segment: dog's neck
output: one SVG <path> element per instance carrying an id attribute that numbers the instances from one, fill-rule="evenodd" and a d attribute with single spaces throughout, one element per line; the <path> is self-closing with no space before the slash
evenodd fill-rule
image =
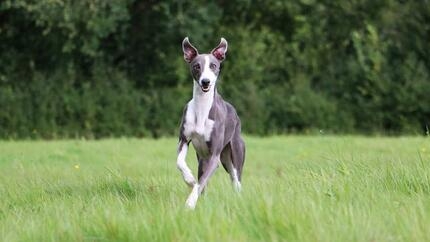
<path id="1" fill-rule="evenodd" d="M 194 80 L 193 93 L 193 101 L 197 127 L 202 128 L 203 128 L 208 117 L 213 104 L 216 92 L 216 86 L 211 87 L 211 88 L 208 92 L 204 92 L 202 91 L 200 86 Z"/>

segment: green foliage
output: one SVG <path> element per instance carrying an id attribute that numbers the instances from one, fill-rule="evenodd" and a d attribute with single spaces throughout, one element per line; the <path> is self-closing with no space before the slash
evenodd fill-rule
<path id="1" fill-rule="evenodd" d="M 310 0 L 284 1 L 188 1 L 165 2 L 133 0 L 88 0 L 82 1 L 60 0 L 5 0 L 0 3 L 0 138 L 45 137 L 96 137 L 130 135 L 137 136 L 162 136 L 176 134 L 183 106 L 191 95 L 191 81 L 187 66 L 183 61 L 180 43 L 186 35 L 203 52 L 208 52 L 224 36 L 229 42 L 229 52 L 223 69 L 219 88 L 224 97 L 235 105 L 243 121 L 243 128 L 247 133 L 260 134 L 323 131 L 334 133 L 422 133 L 430 124 L 430 80 L 430 48 L 428 40 L 430 33 L 430 5 L 419 1 L 401 2 L 393 0 L 375 1 L 314 1 Z"/>

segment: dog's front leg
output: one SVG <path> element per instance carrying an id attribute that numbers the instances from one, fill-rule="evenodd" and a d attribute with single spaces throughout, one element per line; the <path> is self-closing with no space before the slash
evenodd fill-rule
<path id="1" fill-rule="evenodd" d="M 193 189 L 186 202 L 186 206 L 191 209 L 194 209 L 196 205 L 198 198 L 206 186 L 209 179 L 216 169 L 220 160 L 220 156 L 218 155 L 216 156 L 211 156 L 209 160 L 207 161 L 207 165 L 204 170 L 197 184 L 194 185 Z M 203 164 L 199 163 L 199 167 Z"/>
<path id="2" fill-rule="evenodd" d="M 193 187 L 196 183 L 196 181 L 191 171 L 186 162 L 186 157 L 188 149 L 188 142 L 185 140 L 180 139 L 178 146 L 177 166 L 177 167 L 181 172 L 184 180 L 187 184 L 188 186 Z"/>

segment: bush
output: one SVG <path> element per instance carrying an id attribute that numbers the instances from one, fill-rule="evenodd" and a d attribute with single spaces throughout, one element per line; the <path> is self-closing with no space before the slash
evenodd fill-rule
<path id="1" fill-rule="evenodd" d="M 293 132 L 306 133 L 315 130 L 333 133 L 362 133 L 415 134 L 424 132 L 430 124 L 430 94 L 430 58 L 428 37 L 430 33 L 430 6 L 418 2 L 401 2 L 393 0 L 348 2 L 339 0 L 331 1 L 224 1 L 164 2 L 133 0 L 41 1 L 5 0 L 0 3 L 0 138 L 42 138 L 128 136 L 166 136 L 176 134 L 184 105 L 191 96 L 191 79 L 187 66 L 183 61 L 180 43 L 186 35 L 203 52 L 207 52 L 217 44 L 221 35 L 229 41 L 227 60 L 224 64 L 219 88 L 225 99 L 233 103 L 242 119 L 244 132 L 261 135 Z"/>

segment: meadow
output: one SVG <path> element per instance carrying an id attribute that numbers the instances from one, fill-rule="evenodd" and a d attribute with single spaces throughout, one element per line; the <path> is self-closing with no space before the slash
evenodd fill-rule
<path id="1" fill-rule="evenodd" d="M 240 195 L 233 190 L 227 173 L 220 167 L 210 181 L 205 193 L 199 200 L 196 209 L 192 211 L 186 210 L 184 204 L 190 190 L 185 184 L 176 168 L 176 138 L 150 139 L 128 139 L 41 141 L 0 141 L 0 241 L 356 241 L 430 241 L 430 137 L 392 137 L 322 136 L 279 136 L 263 138 L 245 136 L 247 153 Z M 195 174 L 197 168 L 194 153 L 190 148 L 187 159 Z"/>

